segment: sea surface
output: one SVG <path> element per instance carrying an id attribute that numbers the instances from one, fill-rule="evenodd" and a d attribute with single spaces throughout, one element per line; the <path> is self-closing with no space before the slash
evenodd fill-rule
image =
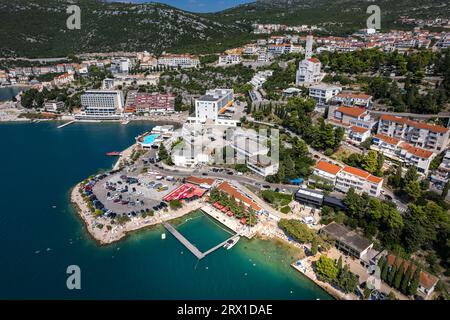
<path id="1" fill-rule="evenodd" d="M 219 249 L 200 262 L 170 234 L 163 241 L 161 234 L 167 232 L 160 226 L 138 232 L 119 243 L 100 248 L 88 235 L 81 221 L 69 204 L 69 190 L 78 182 L 101 169 L 110 169 L 115 159 L 104 156 L 106 152 L 123 150 L 131 144 L 136 136 L 152 128 L 150 123 L 110 124 L 74 124 L 61 129 L 56 128 L 58 123 L 46 123 L 35 124 L 0 124 L 0 196 L 1 200 L 0 215 L 0 299 L 174 299 L 331 299 L 326 293 L 289 266 L 297 253 L 275 241 L 241 239 L 231 250 Z M 174 222 L 175 227 L 203 252 L 231 236 L 229 231 L 206 215 L 197 212 Z M 66 285 L 67 275 L 66 270 L 69 265 L 78 265 L 81 270 L 81 290 L 68 290 Z"/>
<path id="2" fill-rule="evenodd" d="M 6 87 L 0 88 L 0 101 L 6 101 L 10 100 L 14 97 L 21 91 L 27 88 L 24 87 L 12 86 L 8 87 Z"/>

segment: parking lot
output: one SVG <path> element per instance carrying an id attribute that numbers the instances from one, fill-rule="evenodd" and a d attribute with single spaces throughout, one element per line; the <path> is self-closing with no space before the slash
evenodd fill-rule
<path id="1" fill-rule="evenodd" d="M 163 198 L 178 186 L 178 182 L 170 178 L 151 174 L 144 174 L 133 177 L 125 175 L 122 172 L 109 176 L 96 184 L 93 189 L 93 192 L 98 199 L 105 207 L 105 209 L 117 214 L 125 214 L 134 216 L 132 213 L 138 214 L 144 211 L 157 211 L 165 208 L 167 204 L 163 203 Z"/>

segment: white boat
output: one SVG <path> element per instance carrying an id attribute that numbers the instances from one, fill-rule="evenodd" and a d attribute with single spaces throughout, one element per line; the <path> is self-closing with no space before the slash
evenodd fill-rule
<path id="1" fill-rule="evenodd" d="M 231 239 L 228 241 L 227 242 L 224 246 L 224 248 L 228 250 L 232 248 L 232 247 L 236 245 L 240 238 L 239 235 L 238 237 Z"/>
<path id="2" fill-rule="evenodd" d="M 163 240 L 167 239 L 166 238 L 166 234 L 164 233 L 162 233 L 161 238 Z"/>

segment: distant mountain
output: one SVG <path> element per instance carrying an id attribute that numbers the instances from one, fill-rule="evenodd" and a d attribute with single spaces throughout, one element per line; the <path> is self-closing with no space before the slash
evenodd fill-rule
<path id="1" fill-rule="evenodd" d="M 366 10 L 369 5 L 376 4 L 380 6 L 382 14 L 382 28 L 401 27 L 394 23 L 402 14 L 414 17 L 450 17 L 450 5 L 447 0 L 379 0 L 375 1 L 363 0 L 261 0 L 216 13 L 199 14 L 188 12 L 166 5 L 152 2 L 143 4 L 124 3 L 93 0 L 0 0 L 0 56 L 18 56 L 37 57 L 64 56 L 71 53 L 89 52 L 130 51 L 148 50 L 157 54 L 163 51 L 203 53 L 220 52 L 229 47 L 241 45 L 255 37 L 250 32 L 252 23 L 280 23 L 292 25 L 311 24 L 320 24 L 330 33 L 345 34 L 365 27 L 367 17 Z M 77 4 L 81 9 L 81 30 L 68 30 L 66 26 L 67 15 L 66 8 L 72 4 Z"/>
<path id="2" fill-rule="evenodd" d="M 88 0 L 0 0 L 0 56 L 57 56 L 80 52 L 97 52 L 123 50 L 146 50 L 157 52 L 190 46 L 221 42 L 235 35 L 241 35 L 246 29 L 236 24 L 225 24 L 215 21 L 207 16 L 191 13 L 158 3 L 136 4 Z M 81 10 L 81 30 L 67 30 L 66 21 L 69 16 L 66 12 L 67 7 L 72 4 L 77 4 Z"/>

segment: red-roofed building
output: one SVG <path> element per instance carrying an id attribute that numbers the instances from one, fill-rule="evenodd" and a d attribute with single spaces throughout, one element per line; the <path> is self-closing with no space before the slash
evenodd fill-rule
<path id="1" fill-rule="evenodd" d="M 439 279 L 433 275 L 430 274 L 424 271 L 421 271 L 419 277 L 419 284 L 417 293 L 426 299 L 430 297 L 430 295 L 434 292 L 437 282 L 438 284 Z M 411 262 L 398 257 L 396 264 L 399 269 L 403 264 L 404 272 L 406 272 Z M 388 264 L 391 269 L 397 259 L 394 255 L 390 254 L 387 257 Z M 414 273 L 416 270 L 416 265 L 412 264 L 411 268 Z"/>
<path id="2" fill-rule="evenodd" d="M 227 182 L 223 182 L 216 188 L 220 191 L 224 192 L 230 196 L 234 197 L 238 203 L 239 202 L 242 201 L 246 207 L 252 207 L 254 211 L 258 213 L 262 213 L 262 208 L 255 202 L 251 199 L 245 195 L 243 194 L 234 187 Z"/>
<path id="3" fill-rule="evenodd" d="M 362 107 L 346 106 L 340 106 L 331 104 L 329 107 L 328 117 L 327 122 L 335 126 L 344 127 L 345 124 L 348 128 L 352 126 L 367 129 L 370 131 L 375 127 L 376 123 L 371 117 L 369 113 L 366 109 Z M 351 132 L 348 130 L 346 130 L 347 137 Z M 340 122 L 343 125 L 339 125 Z"/>
<path id="4" fill-rule="evenodd" d="M 369 129 L 356 126 L 351 126 L 348 131 L 347 134 L 349 140 L 354 143 L 359 145 L 361 143 L 365 141 L 370 138 L 371 132 Z"/>
<path id="5" fill-rule="evenodd" d="M 324 180 L 324 181 L 333 185 L 334 185 L 336 181 L 336 177 L 342 168 L 337 165 L 324 161 L 319 161 L 315 166 L 314 168 L 313 175 L 310 179 L 312 181 Z"/>
<path id="6" fill-rule="evenodd" d="M 362 93 L 350 92 L 341 92 L 341 93 L 337 95 L 332 99 L 332 103 L 339 105 L 353 106 L 358 107 L 362 107 L 370 110 L 373 104 L 373 96 Z"/>
<path id="7" fill-rule="evenodd" d="M 366 193 L 374 197 L 378 197 L 381 193 L 383 181 L 383 178 L 381 178 L 374 176 L 368 172 L 354 167 L 346 166 L 337 174 L 335 188 L 343 192 L 347 192 L 350 188 L 354 188 L 355 192 L 360 193 Z"/>
<path id="8" fill-rule="evenodd" d="M 440 152 L 446 149 L 448 147 L 450 130 L 442 126 L 429 124 L 391 115 L 382 115 L 380 118 L 378 128 L 378 133 L 391 137 L 404 140 L 409 143 L 417 147 L 426 149 L 435 152 Z"/>
<path id="9" fill-rule="evenodd" d="M 412 145 L 404 141 L 381 134 L 378 134 L 373 137 L 373 144 L 370 149 L 383 153 L 386 156 L 394 160 L 402 162 L 407 166 L 415 166 L 418 172 L 428 175 L 429 167 L 436 154 L 430 151 Z"/>

